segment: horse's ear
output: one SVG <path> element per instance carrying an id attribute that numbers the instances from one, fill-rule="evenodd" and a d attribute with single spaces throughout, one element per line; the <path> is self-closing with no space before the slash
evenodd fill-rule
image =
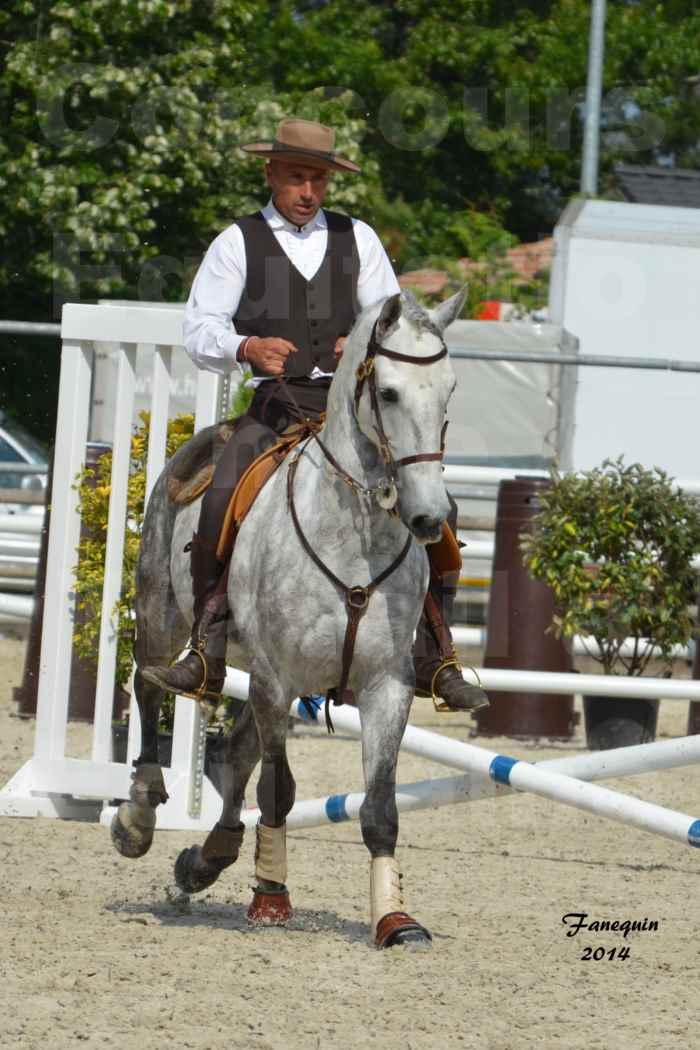
<path id="1" fill-rule="evenodd" d="M 441 333 L 459 316 L 466 299 L 468 288 L 465 284 L 460 291 L 448 299 L 441 303 L 434 309 L 429 312 L 431 318 Z"/>
<path id="2" fill-rule="evenodd" d="M 377 340 L 380 342 L 387 333 L 398 321 L 401 315 L 402 306 L 401 301 L 401 294 L 397 293 L 387 298 L 383 304 L 376 322 L 376 330 Z"/>

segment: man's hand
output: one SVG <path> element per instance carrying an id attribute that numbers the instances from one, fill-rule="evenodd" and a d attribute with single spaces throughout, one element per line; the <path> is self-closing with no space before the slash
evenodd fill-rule
<path id="1" fill-rule="evenodd" d="M 335 354 L 338 358 L 342 355 L 345 342 L 347 337 L 341 335 L 336 341 L 334 351 Z"/>
<path id="2" fill-rule="evenodd" d="M 271 375 L 281 375 L 284 370 L 285 360 L 289 353 L 296 352 L 297 348 L 293 343 L 286 339 L 274 337 L 250 337 L 245 348 L 245 359 L 259 371 Z"/>

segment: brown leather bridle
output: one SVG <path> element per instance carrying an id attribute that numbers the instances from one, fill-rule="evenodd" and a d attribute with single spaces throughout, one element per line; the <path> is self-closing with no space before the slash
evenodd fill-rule
<path id="1" fill-rule="evenodd" d="M 364 486 L 345 470 L 315 432 L 313 436 L 326 458 L 340 478 L 357 491 L 369 496 L 376 496 L 380 505 L 396 516 L 398 512 L 394 508 L 397 497 L 396 485 L 399 468 L 416 463 L 431 461 L 442 461 L 444 456 L 445 438 L 448 421 L 443 424 L 440 440 L 440 452 L 418 453 L 395 460 L 385 431 L 377 394 L 375 371 L 375 357 L 382 356 L 407 363 L 425 365 L 436 363 L 449 354 L 444 342 L 439 352 L 428 357 L 418 357 L 389 350 L 381 345 L 376 338 L 376 321 L 372 329 L 365 357 L 356 370 L 356 383 L 354 395 L 354 408 L 355 418 L 359 425 L 358 417 L 359 405 L 365 382 L 368 386 L 377 435 L 379 440 L 379 448 L 386 471 L 386 476 L 383 482 L 373 488 Z"/>
<path id="2" fill-rule="evenodd" d="M 370 395 L 370 400 L 379 442 L 379 449 L 387 472 L 389 484 L 396 485 L 398 468 L 421 462 L 434 461 L 442 461 L 444 454 L 445 436 L 447 421 L 443 426 L 441 434 L 441 447 L 439 452 L 419 453 L 401 458 L 397 460 L 393 457 L 390 444 L 385 431 L 378 398 L 376 382 L 375 362 L 377 355 L 401 362 L 426 366 L 437 362 L 448 355 L 447 348 L 443 341 L 440 351 L 428 357 L 419 357 L 390 350 L 382 346 L 376 335 L 377 321 L 372 329 L 365 357 L 356 370 L 356 383 L 354 395 L 355 416 L 357 420 L 361 396 L 366 382 Z"/>
<path id="3" fill-rule="evenodd" d="M 333 585 L 343 594 L 347 615 L 347 623 L 343 647 L 340 684 L 326 693 L 325 715 L 328 731 L 333 731 L 329 710 L 331 700 L 337 705 L 344 703 L 359 623 L 366 611 L 372 594 L 402 563 L 412 546 L 413 536 L 409 530 L 406 542 L 392 563 L 366 586 L 348 586 L 331 571 L 313 549 L 304 533 L 298 516 L 294 499 L 294 481 L 299 460 L 310 441 L 315 440 L 338 475 L 351 486 L 368 494 L 374 491 L 363 486 L 344 470 L 319 438 L 317 433 L 312 433 L 290 463 L 287 480 L 287 499 L 295 530 L 304 550 Z M 372 329 L 365 357 L 357 369 L 354 402 L 356 420 L 365 381 L 369 389 L 375 427 L 379 440 L 379 448 L 387 472 L 386 487 L 391 487 L 396 492 L 397 469 L 416 463 L 443 460 L 446 422 L 441 431 L 441 448 L 439 452 L 419 453 L 395 460 L 384 427 L 378 400 L 374 365 L 376 356 L 381 356 L 407 363 L 425 365 L 433 364 L 445 357 L 448 352 L 444 342 L 440 351 L 428 357 L 418 357 L 389 350 L 382 346 L 376 338 L 376 321 Z"/>

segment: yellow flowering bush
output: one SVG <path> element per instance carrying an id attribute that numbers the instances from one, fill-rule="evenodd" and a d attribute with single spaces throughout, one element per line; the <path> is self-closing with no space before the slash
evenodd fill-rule
<path id="1" fill-rule="evenodd" d="M 85 467 L 76 479 L 83 532 L 78 548 L 78 563 L 74 570 L 77 608 L 83 613 L 83 623 L 75 625 L 74 645 L 77 656 L 96 665 L 98 648 L 105 563 L 107 528 L 111 483 L 112 451 L 107 451 L 99 459 L 95 467 Z M 139 550 L 144 513 L 146 469 L 150 414 L 144 411 L 140 414 L 141 424 L 132 435 L 128 489 L 121 595 L 112 613 L 118 637 L 115 683 L 124 687 L 131 673 L 135 632 L 134 604 L 135 590 L 135 573 Z M 194 415 L 182 414 L 168 421 L 166 457 L 170 458 L 194 432 Z"/>

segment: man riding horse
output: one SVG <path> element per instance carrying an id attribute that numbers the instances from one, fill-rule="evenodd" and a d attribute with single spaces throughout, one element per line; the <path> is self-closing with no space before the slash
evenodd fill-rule
<path id="1" fill-rule="evenodd" d="M 316 420 L 325 412 L 329 387 L 346 337 L 359 311 L 401 290 L 377 234 L 366 223 L 321 208 L 332 171 L 359 172 L 358 166 L 334 152 L 334 130 L 315 122 L 290 117 L 279 124 L 274 140 L 241 147 L 249 154 L 266 158 L 265 173 L 272 198 L 262 210 L 237 220 L 213 240 L 194 279 L 184 318 L 185 347 L 197 366 L 224 374 L 244 364 L 252 368 L 255 393 L 249 408 L 224 448 L 202 502 L 198 528 L 191 541 L 191 570 L 194 599 L 194 618 L 189 653 L 173 666 L 144 668 L 143 677 L 169 691 L 197 695 L 220 693 L 225 675 L 227 603 L 225 581 L 226 566 L 216 557 L 219 537 L 231 494 L 245 469 L 289 427 L 305 419 Z M 443 576 L 431 560 L 430 584 L 417 634 L 414 655 L 417 695 L 439 697 L 450 710 L 474 710 L 489 703 L 483 690 L 463 680 L 449 631 L 449 617 L 454 603 L 456 579 Z M 450 528 L 456 531 L 457 507 L 451 498 Z"/>

